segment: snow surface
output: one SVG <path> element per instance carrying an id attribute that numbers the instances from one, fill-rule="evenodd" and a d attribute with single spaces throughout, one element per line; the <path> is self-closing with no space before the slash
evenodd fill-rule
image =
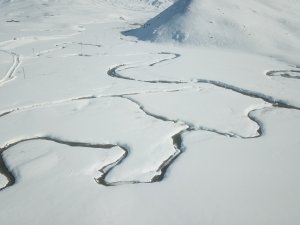
<path id="1" fill-rule="evenodd" d="M 299 55 L 300 21 L 299 13 L 300 7 L 300 2 L 296 0 L 288 0 L 284 1 L 272 0 L 267 0 L 263 1 L 259 0 L 246 1 L 224 0 L 179 0 L 175 4 L 168 8 L 158 15 L 145 23 L 143 27 L 127 32 L 124 34 L 134 35 L 143 40 L 148 40 L 165 42 L 172 40 L 187 43 L 194 45 L 214 46 L 239 49 L 257 52 L 269 55 L 281 57 L 284 59 L 292 60 Z"/>
<path id="2" fill-rule="evenodd" d="M 300 126 L 300 67 L 300 32 L 299 1 L 259 0 L 237 2 L 232 0 L 132 0 L 0 0 L 0 209 L 0 224 L 7 225 L 123 224 L 134 225 L 170 224 L 267 225 L 298 225 L 300 221 L 299 167 L 300 163 L 299 140 Z"/>

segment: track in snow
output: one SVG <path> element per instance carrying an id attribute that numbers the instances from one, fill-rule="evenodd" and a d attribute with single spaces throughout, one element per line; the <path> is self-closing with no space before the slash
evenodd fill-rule
<path id="1" fill-rule="evenodd" d="M 14 79 L 15 77 L 14 75 L 21 63 L 21 59 L 19 54 L 13 52 L 3 51 L 5 50 L 0 50 L 1 51 L 11 55 L 13 58 L 13 63 L 11 67 L 9 69 L 5 75 L 0 81 L 0 86 L 1 86 L 5 83 Z"/>

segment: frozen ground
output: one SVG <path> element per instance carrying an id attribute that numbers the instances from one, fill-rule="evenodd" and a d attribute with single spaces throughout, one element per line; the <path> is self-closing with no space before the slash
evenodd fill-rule
<path id="1" fill-rule="evenodd" d="M 299 35 L 300 19 L 297 13 L 300 7 L 299 1 L 257 0 L 236 3 L 230 0 L 199 1 L 195 0 L 136 0 L 132 1 L 110 0 L 27 0 L 0 0 L 0 209 L 0 224 L 9 225 L 86 224 L 126 224 L 150 225 L 154 224 L 279 225 L 298 225 L 300 221 L 300 150 L 300 100 Z"/>

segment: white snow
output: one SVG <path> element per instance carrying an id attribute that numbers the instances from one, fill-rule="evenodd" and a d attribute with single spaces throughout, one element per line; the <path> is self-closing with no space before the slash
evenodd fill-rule
<path id="1" fill-rule="evenodd" d="M 7 176 L 5 176 L 1 174 L 0 177 L 0 188 L 5 187 L 7 185 L 8 181 L 6 177 Z"/>
<path id="2" fill-rule="evenodd" d="M 267 109 L 260 112 L 256 115 L 265 122 L 266 135 L 259 139 L 242 140 L 238 139 L 232 139 L 207 132 L 197 132 L 187 133 L 184 138 L 187 151 L 181 155 L 165 180 L 160 183 L 116 186 L 109 188 L 97 185 L 90 180 L 91 174 L 85 175 L 78 171 L 87 169 L 89 164 L 81 163 L 77 160 L 76 167 L 68 159 L 68 164 L 61 162 L 60 166 L 45 173 L 46 179 L 40 176 L 34 177 L 27 181 L 23 180 L 19 183 L 3 191 L 1 198 L 1 206 L 0 218 L 8 224 L 28 223 L 33 224 L 62 224 L 66 223 L 77 224 L 154 224 L 158 223 L 169 224 L 207 224 L 211 223 L 224 224 L 259 224 L 263 221 L 267 224 L 299 224 L 299 218 L 299 187 L 299 152 L 297 148 L 300 142 L 298 138 L 300 113 L 292 110 Z M 80 151 L 83 155 L 83 149 L 69 149 L 55 144 L 57 151 L 51 150 L 57 154 L 63 154 L 76 160 L 75 151 Z M 12 151 L 16 152 L 20 149 L 28 150 L 39 147 L 47 148 L 46 144 L 33 142 L 17 147 L 13 147 Z M 91 162 L 102 163 L 94 156 L 103 152 L 95 150 L 93 155 L 91 150 L 85 149 L 85 158 L 91 158 Z M 17 199 L 17 203 L 12 205 L 12 199 Z M 12 216 L 13 213 L 21 216 Z M 61 167 L 65 170 L 58 171 Z"/>
<path id="3" fill-rule="evenodd" d="M 241 95 L 221 88 L 211 87 L 208 85 L 204 86 L 199 90 L 189 90 L 182 92 L 158 93 L 134 96 L 132 98 L 140 102 L 142 102 L 144 107 L 151 112 L 154 112 L 159 115 L 175 120 L 184 121 L 197 127 L 201 127 L 214 129 L 222 133 L 235 134 L 245 137 L 252 137 L 257 136 L 258 124 L 248 118 L 248 113 L 245 109 L 250 106 L 254 109 L 260 105 L 264 105 L 262 101 Z M 166 105 L 169 107 L 161 107 L 161 105 Z M 222 96 L 226 96 L 226 98 L 222 98 Z M 191 104 L 192 101 L 195 104 Z"/>
<path id="4" fill-rule="evenodd" d="M 281 57 L 288 60 L 295 60 L 300 50 L 298 42 L 300 37 L 300 19 L 299 15 L 300 5 L 299 1 L 295 0 L 277 1 L 279 0 L 268 0 L 264 1 L 258 0 L 246 1 L 224 0 L 180 0 L 152 19 L 146 22 L 144 26 L 135 30 L 131 31 L 125 34 L 136 35 L 139 39 L 166 42 L 173 40 L 194 45 L 223 47 L 262 53 L 269 55 Z"/>
<path id="5" fill-rule="evenodd" d="M 112 171 L 109 175 L 109 182 L 135 181 L 144 182 L 150 181 L 153 176 L 160 173 L 159 168 L 160 164 L 171 155 L 176 154 L 171 137 L 185 126 L 165 122 L 149 117 L 134 104 L 127 99 L 117 98 L 103 98 L 95 100 L 83 100 L 76 102 L 40 108 L 35 108 L 7 115 L 5 120 L 0 121 L 0 126 L 7 128 L 1 131 L 0 137 L 1 146 L 6 145 L 30 138 L 41 137 L 48 137 L 65 141 L 80 142 L 100 144 L 117 144 L 128 147 L 130 157 Z M 149 160 L 148 155 L 154 156 L 155 160 Z"/>
<path id="6" fill-rule="evenodd" d="M 51 179 L 51 175 L 56 179 L 80 179 L 81 175 L 88 183 L 92 183 L 93 179 L 99 177 L 101 174 L 100 169 L 105 166 L 118 160 L 123 154 L 123 150 L 117 147 L 110 149 L 76 147 L 72 147 L 44 140 L 37 140 L 35 141 L 28 141 L 18 145 L 10 150 L 5 152 L 3 155 L 11 170 L 16 176 L 19 182 L 37 182 L 31 185 L 39 185 L 39 183 L 34 180 L 36 179 L 40 180 L 46 177 Z"/>
<path id="7" fill-rule="evenodd" d="M 300 33 L 299 0 L 257 0 L 246 1 L 220 0 L 29 0 L 0 0 L 0 224 L 7 225 L 78 225 L 112 224 L 139 225 L 165 224 L 272 225 L 300 225 L 299 163 L 300 101 L 298 97 L 300 93 Z"/>

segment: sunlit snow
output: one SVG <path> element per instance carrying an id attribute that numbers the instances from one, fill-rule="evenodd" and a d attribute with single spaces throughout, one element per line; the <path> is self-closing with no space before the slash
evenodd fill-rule
<path id="1" fill-rule="evenodd" d="M 0 0 L 0 221 L 0 225 L 82 225 L 109 224 L 144 225 L 160 224 L 275 225 L 300 225 L 300 137 L 300 32 L 300 2 L 293 0 L 284 1 L 274 0 L 260 1 L 202 0 Z"/>

